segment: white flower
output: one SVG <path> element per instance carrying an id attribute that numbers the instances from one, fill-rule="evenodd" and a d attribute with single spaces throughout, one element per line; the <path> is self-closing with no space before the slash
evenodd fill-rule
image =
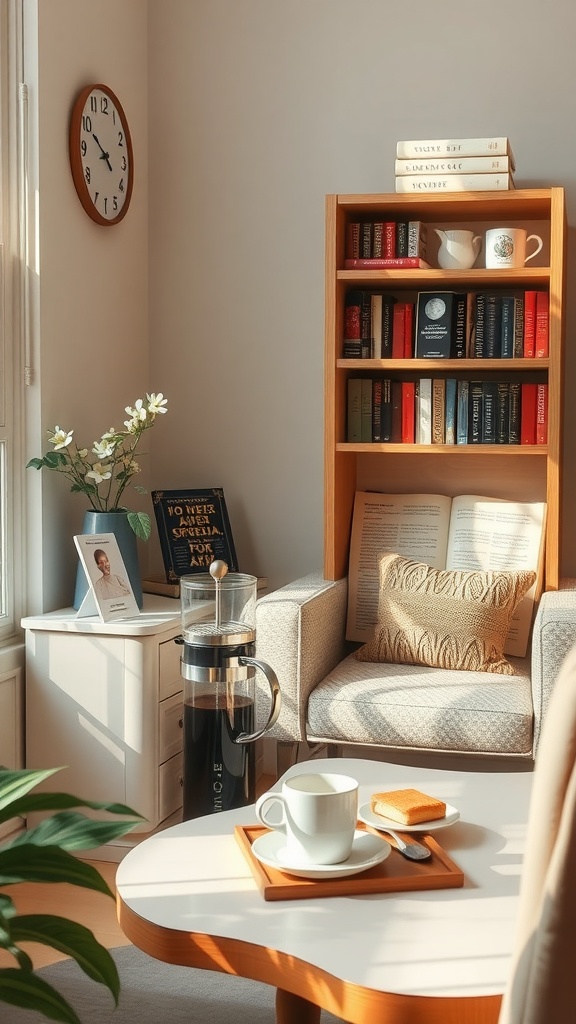
<path id="1" fill-rule="evenodd" d="M 167 399 L 163 398 L 163 393 L 159 393 L 157 394 L 153 393 L 146 396 L 148 404 L 148 412 L 154 416 L 159 413 L 163 414 L 167 412 L 167 409 L 162 407 L 167 405 Z"/>
<path id="2" fill-rule="evenodd" d="M 116 445 L 107 438 L 103 437 L 100 441 L 94 442 L 92 449 L 93 453 L 101 458 L 110 457 L 113 453 Z"/>
<path id="3" fill-rule="evenodd" d="M 102 482 L 111 478 L 111 472 L 108 465 L 103 465 L 99 462 L 93 465 L 92 469 L 85 474 L 85 480 L 93 480 L 98 485 Z"/>
<path id="4" fill-rule="evenodd" d="M 67 431 L 57 426 L 55 426 L 53 435 L 49 437 L 50 443 L 54 444 L 56 450 L 61 449 L 67 446 L 72 442 L 73 430 L 67 432 Z"/>

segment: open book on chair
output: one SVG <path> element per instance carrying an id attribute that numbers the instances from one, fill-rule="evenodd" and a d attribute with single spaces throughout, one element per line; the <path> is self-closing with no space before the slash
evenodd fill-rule
<path id="1" fill-rule="evenodd" d="M 503 570 L 528 569 L 537 572 L 536 581 L 516 609 L 504 650 L 508 654 L 521 657 L 526 655 L 535 603 L 542 589 L 546 505 L 542 502 L 517 502 L 471 495 L 462 495 L 454 498 L 433 494 L 386 494 L 374 492 L 356 492 L 350 548 L 347 639 L 364 642 L 371 638 L 377 619 L 379 584 L 378 556 L 383 551 L 393 552 L 440 569 L 465 570 Z"/>

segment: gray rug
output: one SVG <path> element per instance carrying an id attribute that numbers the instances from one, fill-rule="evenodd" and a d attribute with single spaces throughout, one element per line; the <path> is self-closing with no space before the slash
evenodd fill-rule
<path id="1" fill-rule="evenodd" d="M 83 1024 L 228 1024 L 242 1020 L 255 1024 L 275 1024 L 275 989 L 262 983 L 214 972 L 170 965 L 151 958 L 132 945 L 110 950 L 118 967 L 121 983 L 119 1006 L 115 1009 L 112 997 L 105 987 L 89 980 L 73 960 L 62 961 L 40 970 L 37 974 L 57 989 L 72 1005 Z M 7 1024 L 39 1024 L 43 1020 L 38 1013 L 1 1004 L 0 1019 Z M 322 1011 L 321 1024 L 342 1024 L 336 1017 Z"/>

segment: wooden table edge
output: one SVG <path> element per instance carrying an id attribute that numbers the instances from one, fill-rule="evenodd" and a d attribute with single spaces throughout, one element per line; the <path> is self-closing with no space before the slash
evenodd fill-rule
<path id="1" fill-rule="evenodd" d="M 276 1006 L 277 1024 L 319 1024 L 321 1008 L 352 1024 L 372 1024 L 375 1019 L 382 1024 L 497 1024 L 502 995 L 463 997 L 421 996 L 393 993 L 363 987 L 333 976 L 325 971 L 289 954 L 242 940 L 169 928 L 148 922 L 132 910 L 117 893 L 117 917 L 123 932 L 134 945 L 155 959 L 173 964 L 221 972 L 265 983 L 277 989 Z"/>

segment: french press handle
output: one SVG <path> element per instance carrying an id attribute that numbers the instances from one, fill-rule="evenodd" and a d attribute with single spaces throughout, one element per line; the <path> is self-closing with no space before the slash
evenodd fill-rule
<path id="1" fill-rule="evenodd" d="M 240 656 L 238 659 L 239 664 L 247 666 L 248 665 L 254 666 L 256 669 L 260 669 L 265 676 L 270 686 L 272 704 L 269 717 L 263 728 L 253 733 L 242 733 L 235 737 L 235 742 L 240 743 L 245 743 L 254 741 L 264 735 L 275 723 L 279 716 L 281 705 L 281 696 L 279 684 L 276 674 L 272 668 L 266 663 L 257 659 L 246 656 Z"/>

